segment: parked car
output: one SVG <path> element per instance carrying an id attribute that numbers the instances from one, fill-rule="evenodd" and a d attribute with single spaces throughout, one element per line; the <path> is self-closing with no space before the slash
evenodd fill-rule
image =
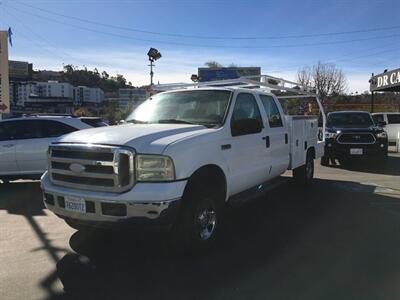
<path id="1" fill-rule="evenodd" d="M 258 196 L 269 190 L 282 180 L 279 176 L 288 169 L 293 170 L 294 177 L 300 184 L 309 184 L 313 178 L 314 162 L 323 152 L 323 143 L 318 141 L 318 116 L 285 116 L 277 96 L 259 89 L 228 87 L 208 87 L 165 92 L 153 96 L 138 107 L 127 119 L 127 124 L 72 133 L 65 136 L 49 147 L 49 170 L 42 178 L 41 185 L 44 192 L 44 201 L 47 208 L 66 221 L 71 227 L 83 230 L 89 227 L 101 228 L 128 223 L 140 223 L 171 226 L 171 240 L 184 249 L 205 247 L 214 240 L 220 223 L 223 209 L 228 204 L 239 204 Z"/>
<path id="2" fill-rule="evenodd" d="M 380 113 L 373 113 L 372 115 L 374 120 L 377 125 L 384 125 L 384 128 L 388 135 L 388 140 L 390 144 L 395 144 L 397 139 L 398 139 L 398 135 L 400 132 L 400 113 L 390 112 L 382 112 Z"/>
<path id="3" fill-rule="evenodd" d="M 373 120 L 370 112 L 350 111 L 339 111 L 337 112 L 332 112 L 327 115 L 327 120 L 325 136 L 326 141 L 325 146 L 325 153 L 321 160 L 321 165 L 329 165 L 330 160 L 338 159 L 341 164 L 345 163 L 350 160 L 364 158 L 384 163 L 387 159 L 388 145 L 388 139 L 387 134 L 382 127 L 376 125 Z"/>
<path id="4" fill-rule="evenodd" d="M 102 126 L 107 126 L 102 122 L 100 118 L 87 118 L 85 117 L 79 118 L 63 116 L 30 116 L 26 117 L 14 118 L 0 121 L 0 180 L 7 182 L 11 180 L 30 178 L 37 179 L 47 170 L 47 152 L 49 144 L 62 135 L 79 130 Z"/>

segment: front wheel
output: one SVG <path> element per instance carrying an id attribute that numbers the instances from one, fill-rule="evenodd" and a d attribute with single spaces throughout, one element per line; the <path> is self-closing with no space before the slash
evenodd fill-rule
<path id="1" fill-rule="evenodd" d="M 182 206 L 177 223 L 173 226 L 171 234 L 172 247 L 180 252 L 190 252 L 202 250 L 211 246 L 216 239 L 217 233 L 220 223 L 222 209 L 218 197 L 219 194 L 217 189 L 211 186 L 194 184 L 196 185 L 191 186 L 182 200 Z"/>
<path id="2" fill-rule="evenodd" d="M 296 182 L 302 185 L 309 185 L 311 182 L 313 178 L 314 174 L 314 161 L 313 157 L 309 151 L 307 154 L 306 161 L 305 165 L 299 167 L 293 170 L 293 176 Z"/>

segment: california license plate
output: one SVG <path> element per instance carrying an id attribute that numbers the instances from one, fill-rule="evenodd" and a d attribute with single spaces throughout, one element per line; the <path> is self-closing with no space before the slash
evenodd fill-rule
<path id="1" fill-rule="evenodd" d="M 79 212 L 82 213 L 86 213 L 86 204 L 84 199 L 79 197 L 75 197 L 67 196 L 69 197 L 65 197 L 65 209 L 69 211 Z"/>
<path id="2" fill-rule="evenodd" d="M 350 154 L 353 155 L 363 155 L 363 149 L 361 148 L 351 148 L 350 150 Z"/>

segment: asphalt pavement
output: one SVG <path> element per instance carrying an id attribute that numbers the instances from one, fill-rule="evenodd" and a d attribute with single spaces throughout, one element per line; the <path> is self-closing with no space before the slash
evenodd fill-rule
<path id="1" fill-rule="evenodd" d="M 400 155 L 391 153 L 386 168 L 362 162 L 347 166 L 322 167 L 317 163 L 314 183 L 307 189 L 301 189 L 290 181 L 267 195 L 243 207 L 228 210 L 219 241 L 211 251 L 201 256 L 177 256 L 167 248 L 165 234 L 156 232 L 90 233 L 76 232 L 43 207 L 39 182 L 17 182 L 6 185 L 0 184 L 0 299 L 208 299 L 358 299 L 362 300 L 400 299 Z"/>

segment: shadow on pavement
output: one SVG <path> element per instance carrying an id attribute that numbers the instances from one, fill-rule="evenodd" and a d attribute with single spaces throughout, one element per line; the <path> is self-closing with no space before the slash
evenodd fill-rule
<path id="1" fill-rule="evenodd" d="M 0 210 L 7 210 L 7 212 L 11 214 L 35 216 L 40 215 L 44 215 L 44 211 L 45 207 L 43 203 L 41 190 L 39 182 L 23 182 L 25 183 L 20 183 L 0 184 Z"/>
<path id="2" fill-rule="evenodd" d="M 344 164 L 336 165 L 330 165 L 330 167 L 343 169 L 351 171 L 370 173 L 377 174 L 397 176 L 400 176 L 400 156 L 394 156 L 393 154 L 388 156 L 387 164 L 381 165 L 372 161 L 362 160 L 349 161 Z"/>
<path id="3" fill-rule="evenodd" d="M 75 232 L 69 243 L 77 254 L 66 254 L 57 264 L 57 275 L 63 284 L 65 293 L 57 297 L 66 299 L 262 299 L 400 299 L 400 250 L 400 217 L 386 212 L 370 204 L 392 202 L 394 198 L 374 194 L 375 187 L 354 183 L 356 193 L 338 187 L 343 182 L 317 179 L 307 191 L 301 190 L 290 183 L 272 192 L 268 196 L 241 208 L 229 210 L 221 234 L 219 242 L 213 250 L 199 257 L 180 257 L 169 252 L 166 246 L 165 236 L 154 233 L 141 235 L 92 233 Z"/>
<path id="4" fill-rule="evenodd" d="M 53 261 L 56 263 L 60 260 L 60 253 L 63 254 L 69 250 L 56 247 L 52 244 L 51 238 L 49 239 L 46 231 L 42 229 L 40 225 L 34 217 L 39 216 L 45 216 L 45 207 L 42 198 L 42 193 L 39 182 L 15 182 L 8 184 L 0 184 L 0 210 L 6 210 L 8 214 L 22 215 L 28 223 L 38 239 L 41 243 L 41 246 L 35 249 L 29 249 L 33 252 L 38 251 L 46 251 Z M 54 296 L 56 295 L 52 288 L 53 284 L 58 280 L 55 274 L 50 274 L 41 284 L 43 288 L 47 290 L 49 295 Z"/>

